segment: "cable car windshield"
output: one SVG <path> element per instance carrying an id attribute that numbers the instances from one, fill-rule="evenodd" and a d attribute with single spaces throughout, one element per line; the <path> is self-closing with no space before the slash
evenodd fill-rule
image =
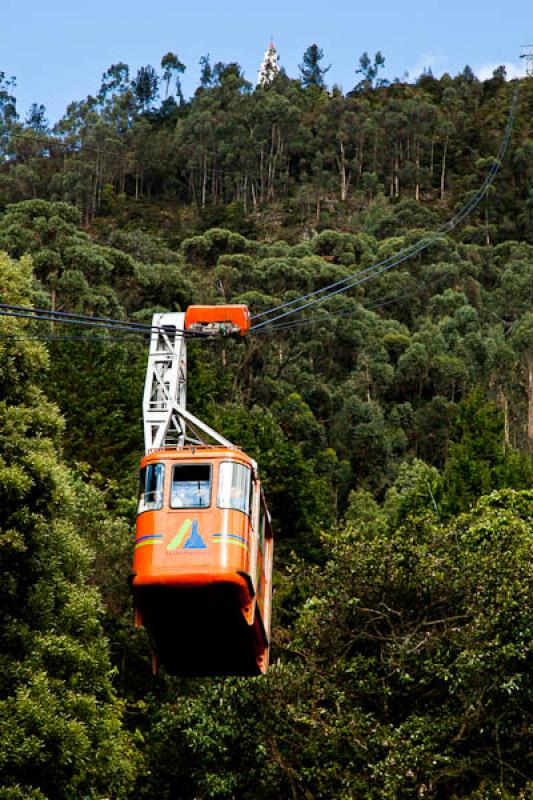
<path id="1" fill-rule="evenodd" d="M 222 462 L 219 468 L 219 478 L 217 503 L 219 507 L 234 509 L 249 514 L 251 503 L 251 470 L 247 467 L 241 464 L 229 462 Z"/>
<path id="2" fill-rule="evenodd" d="M 164 471 L 164 465 L 160 463 L 156 464 L 151 464 L 141 469 L 140 476 L 139 491 L 138 514 L 147 511 L 162 509 L 163 499 Z"/>
<path id="3" fill-rule="evenodd" d="M 172 508 L 205 508 L 210 506 L 211 482 L 211 466 L 207 464 L 196 464 L 191 465 L 178 465 L 174 466 L 172 475 L 171 496 L 170 504 Z"/>

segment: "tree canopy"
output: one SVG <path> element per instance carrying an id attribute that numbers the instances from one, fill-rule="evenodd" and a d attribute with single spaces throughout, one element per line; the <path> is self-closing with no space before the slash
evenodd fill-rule
<path id="1" fill-rule="evenodd" d="M 496 183 L 467 219 L 406 261 L 296 315 L 237 338 L 189 343 L 188 406 L 257 460 L 273 520 L 276 542 L 272 668 L 259 679 L 194 680 L 152 675 L 147 637 L 133 628 L 127 577 L 131 564 L 138 462 L 142 452 L 141 402 L 147 352 L 146 339 L 134 334 L 0 315 L 0 590 L 3 612 L 0 642 L 0 799 L 77 798 L 335 798 L 368 800 L 525 800 L 532 788 L 528 739 L 532 685 L 528 661 L 531 638 L 533 471 L 533 178 L 532 81 L 523 81 L 512 137 Z M 498 152 L 514 88 L 502 70 L 480 82 L 468 66 L 459 75 L 384 82 L 382 52 L 359 57 L 354 89 L 327 88 L 323 51 L 316 43 L 305 51 L 298 81 L 281 71 L 266 85 L 253 87 L 238 64 L 202 57 L 200 82 L 192 98 L 184 98 L 180 80 L 186 67 L 173 51 L 135 73 L 122 61 L 108 67 L 95 94 L 71 104 L 55 126 L 37 101 L 24 118 L 17 109 L 15 80 L 0 73 L 0 285 L 3 303 L 150 323 L 153 312 L 182 310 L 192 303 L 247 303 L 254 315 L 332 285 L 417 244 L 475 196 Z"/>

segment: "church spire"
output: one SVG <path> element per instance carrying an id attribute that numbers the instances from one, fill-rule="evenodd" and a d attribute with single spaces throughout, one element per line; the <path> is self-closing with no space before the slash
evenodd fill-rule
<path id="1" fill-rule="evenodd" d="M 259 70 L 257 81 L 259 85 L 264 86 L 269 85 L 280 72 L 279 57 L 273 41 L 272 36 L 270 42 L 268 49 L 265 52 L 264 57 Z"/>

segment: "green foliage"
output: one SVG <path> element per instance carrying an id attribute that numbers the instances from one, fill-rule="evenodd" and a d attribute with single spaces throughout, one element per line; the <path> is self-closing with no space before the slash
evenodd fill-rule
<path id="1" fill-rule="evenodd" d="M 399 527 L 383 525 L 378 507 L 362 495 L 352 498 L 349 527 L 323 536 L 326 562 L 316 568 L 297 561 L 284 579 L 291 592 L 304 598 L 289 629 L 275 630 L 283 658 L 264 678 L 252 681 L 231 680 L 199 685 L 184 692 L 177 703 L 165 702 L 156 708 L 147 756 L 153 778 L 141 782 L 141 796 L 230 797 L 363 797 L 372 800 L 390 800 L 420 796 L 469 798 L 499 796 L 518 799 L 527 795 L 527 715 L 533 688 L 527 669 L 528 637 L 532 622 L 527 600 L 531 579 L 533 493 L 504 491 L 483 498 L 471 514 L 454 518 L 444 525 L 422 515 Z M 398 485 L 413 481 L 405 474 Z"/>
<path id="2" fill-rule="evenodd" d="M 372 474 L 377 477 L 386 469 L 387 461 L 390 454 L 390 442 L 386 435 L 386 429 L 382 409 L 375 403 L 362 400 L 354 395 L 347 398 L 336 421 L 333 433 L 335 443 L 340 454 L 351 461 L 353 471 L 358 475 L 367 475 Z"/>
<path id="3" fill-rule="evenodd" d="M 0 70 L 0 145 L 4 151 L 7 136 L 12 126 L 16 121 L 18 117 L 16 106 L 16 98 L 13 93 L 16 85 L 15 77 L 7 78 L 4 72 Z"/>
<path id="4" fill-rule="evenodd" d="M 386 495 L 384 508 L 393 526 L 396 527 L 402 524 L 408 525 L 409 517 L 426 513 L 440 515 L 440 510 L 437 504 L 441 482 L 441 478 L 437 470 L 417 458 L 410 462 L 404 462 L 400 465 L 396 479 Z"/>
<path id="5" fill-rule="evenodd" d="M 251 681 L 188 681 L 151 676 L 146 637 L 132 628 L 128 586 L 137 463 L 141 450 L 140 406 L 146 358 L 146 340 L 94 331 L 73 342 L 59 338 L 72 329 L 0 317 L 0 596 L 4 610 L 0 638 L 0 797 L 311 798 L 522 800 L 527 796 L 526 714 L 532 695 L 525 650 L 531 638 L 531 461 L 533 433 L 531 150 L 531 85 L 522 81 L 520 106 L 500 182 L 463 228 L 440 238 L 418 256 L 288 320 L 294 326 L 260 329 L 241 339 L 190 343 L 188 390 L 189 408 L 257 459 L 274 522 L 276 550 L 272 668 L 266 677 Z M 423 75 L 416 84 L 380 81 L 383 56 L 362 57 L 356 92 L 325 91 L 321 50 L 307 50 L 301 82 L 281 74 L 267 87 L 252 88 L 236 63 L 202 61 L 201 86 L 188 102 L 180 94 L 184 66 L 173 52 L 162 57 L 162 74 L 144 66 L 132 81 L 127 64 L 111 65 L 96 94 L 71 105 L 57 129 L 68 148 L 59 147 L 37 105 L 23 125 L 17 121 L 14 84 L 0 76 L 0 144 L 5 155 L 0 190 L 0 291 L 5 302 L 149 321 L 153 311 L 182 309 L 191 303 L 247 302 L 253 315 L 316 291 L 409 247 L 447 220 L 481 183 L 501 137 L 512 89 L 502 72 L 481 84 L 468 68 L 458 77 Z"/>
<path id="6" fill-rule="evenodd" d="M 459 405 L 458 413 L 453 425 L 449 455 L 444 476 L 443 493 L 443 503 L 446 509 L 454 513 L 467 510 L 481 494 L 488 494 L 491 490 L 507 486 L 526 488 L 531 485 L 533 475 L 530 461 L 518 453 L 506 451 L 502 444 L 503 422 L 502 415 L 493 404 L 485 403 L 481 392 L 477 390 L 470 395 L 468 399 Z"/>
<path id="7" fill-rule="evenodd" d="M 245 238 L 228 230 L 212 228 L 203 235 L 184 240 L 181 247 L 182 253 L 187 261 L 196 265 L 201 265 L 211 266 L 215 265 L 220 255 L 228 253 L 241 253 L 246 252 L 247 246 L 247 242 Z"/>
<path id="8" fill-rule="evenodd" d="M 340 774 L 345 769 L 354 788 L 362 778 L 369 797 L 409 797 L 430 787 L 441 796 L 475 797 L 477 789 L 487 785 L 516 797 L 525 777 L 521 764 L 525 743 L 521 733 L 532 688 L 526 669 L 527 644 L 523 634 L 530 624 L 527 597 L 530 579 L 532 493 L 503 491 L 482 500 L 472 514 L 452 520 L 446 527 L 420 517 L 391 534 L 366 535 L 367 511 L 346 530 L 325 538 L 331 556 L 327 566 L 304 578 L 309 598 L 303 607 L 293 647 L 304 656 L 307 673 L 323 674 L 323 690 L 314 712 L 317 725 L 314 755 L 318 765 L 328 764 L 322 748 L 332 728 L 343 732 L 335 763 Z M 299 772 L 303 792 L 307 779 Z"/>
<path id="9" fill-rule="evenodd" d="M 323 50 L 315 43 L 304 52 L 299 80 L 291 80 L 283 71 L 266 87 L 251 87 L 237 62 L 211 64 L 208 54 L 201 59 L 200 86 L 186 102 L 179 82 L 186 67 L 172 51 L 161 56 L 161 72 L 143 65 L 132 79 L 127 63 L 112 64 L 104 74 L 99 88 L 86 98 L 70 103 L 52 136 L 37 103 L 24 126 L 18 122 L 14 79 L 0 78 L 0 108 L 3 148 L 11 156 L 0 179 L 1 206 L 28 198 L 68 201 L 79 207 L 86 225 L 108 219 L 120 202 L 125 222 L 146 227 L 147 215 L 140 205 L 157 206 L 160 225 L 175 234 L 182 226 L 186 236 L 213 227 L 224 227 L 250 235 L 259 229 L 277 237 L 281 223 L 292 240 L 327 227 L 354 232 L 353 222 L 390 236 L 398 227 L 428 227 L 428 222 L 450 216 L 459 201 L 482 181 L 479 172 L 492 165 L 513 88 L 501 75 L 480 85 L 469 68 L 458 77 L 424 75 L 414 84 L 395 80 L 390 87 L 380 76 L 386 60 L 379 50 L 371 58 L 366 51 L 359 59 L 356 88 L 345 95 L 338 85 L 326 92 Z M 476 242 L 531 237 L 531 215 L 529 211 L 531 134 L 528 111 L 531 89 L 526 83 L 522 88 L 509 161 L 504 163 L 503 204 L 491 198 L 474 216 L 462 240 Z M 495 212 L 503 206 L 506 219 L 498 228 Z M 42 137 L 49 139 L 49 147 L 43 148 Z"/>
<path id="10" fill-rule="evenodd" d="M 321 477 L 319 459 L 304 457 L 304 446 L 291 442 L 271 412 L 257 407 L 247 408 L 227 405 L 215 417 L 216 426 L 258 461 L 263 483 L 278 534 L 278 546 L 282 552 L 294 548 L 310 557 L 315 557 L 317 553 L 319 528 L 332 520 L 333 510 L 333 500 L 326 477 Z M 314 426 L 312 415 L 304 411 L 300 421 L 312 434 Z M 292 401 L 299 404 L 297 396 Z"/>
<path id="11" fill-rule="evenodd" d="M 158 77 L 154 69 L 151 65 L 147 65 L 140 68 L 137 73 L 136 77 L 132 82 L 132 86 L 133 92 L 140 107 L 144 111 L 149 110 L 157 98 L 159 81 Z"/>
<path id="12" fill-rule="evenodd" d="M 141 351 L 133 344 L 111 344 L 105 340 L 99 342 L 96 337 L 82 344 L 82 354 L 78 342 L 52 342 L 50 346 L 51 365 L 44 383 L 48 396 L 66 411 L 66 437 L 64 445 L 65 455 L 73 462 L 84 461 L 108 478 L 117 480 L 127 493 L 135 483 L 138 460 L 142 454 L 140 441 L 142 430 L 138 406 L 144 380 L 146 356 L 143 347 Z M 80 363 L 90 355 L 91 369 L 80 370 Z M 95 398 L 95 403 L 87 403 L 87 398 Z"/>
<path id="13" fill-rule="evenodd" d="M 380 69 L 384 69 L 385 59 L 380 51 L 375 54 L 373 63 L 365 50 L 359 60 L 359 67 L 355 72 L 363 76 L 361 81 L 357 85 L 356 90 L 366 89 L 370 89 L 374 86 L 386 85 L 388 82 L 377 78 Z"/>
<path id="14" fill-rule="evenodd" d="M 0 686 L 0 780 L 4 797 L 47 797 L 68 798 L 80 793 L 93 797 L 125 796 L 134 778 L 137 756 L 122 723 L 123 706 L 113 691 L 108 648 L 101 621 L 102 609 L 97 588 L 89 586 L 93 554 L 90 543 L 83 536 L 86 514 L 77 503 L 75 484 L 68 469 L 60 461 L 57 449 L 63 425 L 56 407 L 49 403 L 35 384 L 46 358 L 42 345 L 24 339 L 6 340 L 2 343 L 5 353 L 1 369 L 1 384 L 20 385 L 0 402 L 0 600 L 4 609 L 0 646 L 1 673 Z M 18 264 L 4 255 L 0 257 L 0 272 L 3 281 L 8 280 L 11 290 L 6 299 L 28 303 L 31 285 L 31 263 L 27 260 Z M 22 374 L 11 371 L 21 357 L 27 366 Z M 24 331 L 24 322 L 15 327 Z"/>
<path id="15" fill-rule="evenodd" d="M 114 316 L 121 310 L 115 288 L 131 279 L 135 272 L 135 265 L 132 259 L 121 251 L 97 245 L 91 242 L 88 236 L 79 229 L 80 215 L 76 209 L 65 203 L 52 203 L 42 200 L 30 200 L 8 207 L 0 219 L 0 247 L 14 257 L 20 257 L 25 254 L 32 254 L 36 277 L 51 294 L 53 307 L 67 306 L 73 311 L 85 309 Z"/>
<path id="16" fill-rule="evenodd" d="M 326 67 L 322 67 L 320 63 L 324 57 L 323 50 L 315 44 L 311 44 L 306 50 L 303 55 L 303 59 L 302 63 L 299 67 L 301 76 L 301 80 L 303 87 L 308 89 L 312 87 L 320 89 L 325 88 L 324 76 L 329 70 L 331 66 Z"/>

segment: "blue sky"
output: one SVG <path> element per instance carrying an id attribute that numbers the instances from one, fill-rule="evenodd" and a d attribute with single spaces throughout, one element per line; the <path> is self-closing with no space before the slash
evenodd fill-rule
<path id="1" fill-rule="evenodd" d="M 511 75 L 524 71 L 518 57 L 520 44 L 533 42 L 533 2 L 529 0 L 484 0 L 408 0 L 382 1 L 317 0 L 240 0 L 185 2 L 165 0 L 89 0 L 84 3 L 64 0 L 1 0 L 0 35 L 0 71 L 16 76 L 19 111 L 24 115 L 33 101 L 45 103 L 51 122 L 62 116 L 68 102 L 98 91 L 101 75 L 112 62 L 124 61 L 134 73 L 139 66 L 149 63 L 158 68 L 161 56 L 170 50 L 177 53 L 188 68 L 183 82 L 186 95 L 192 93 L 198 82 L 200 56 L 210 52 L 212 61 L 239 61 L 247 78 L 255 81 L 258 66 L 272 34 L 287 74 L 297 77 L 303 50 L 314 41 L 325 50 L 325 62 L 332 64 L 327 83 L 339 83 L 346 92 L 355 84 L 354 71 L 361 52 L 381 50 L 386 57 L 386 77 L 402 76 L 407 70 L 412 78 L 428 65 L 437 74 L 459 72 L 467 62 L 483 78 L 498 64 L 507 64 Z"/>

